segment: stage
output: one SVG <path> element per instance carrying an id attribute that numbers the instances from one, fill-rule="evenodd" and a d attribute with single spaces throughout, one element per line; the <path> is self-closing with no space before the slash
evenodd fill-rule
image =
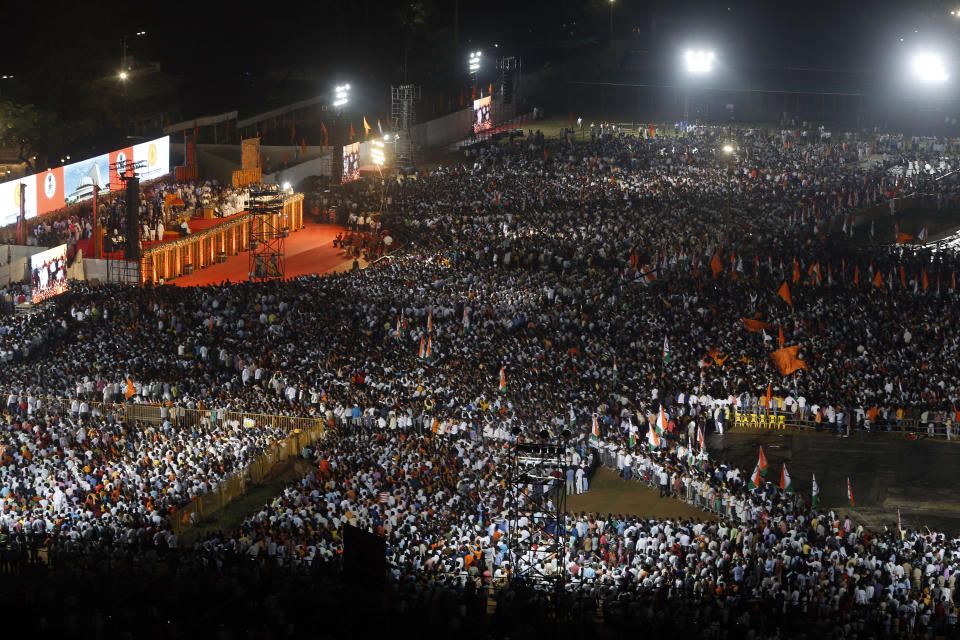
<path id="1" fill-rule="evenodd" d="M 285 240 L 286 278 L 302 275 L 327 273 L 352 269 L 353 259 L 345 256 L 342 249 L 333 247 L 333 241 L 340 232 L 344 231 L 343 227 L 336 225 L 307 223 L 304 228 L 289 235 Z M 248 280 L 249 259 L 247 253 L 240 253 L 230 257 L 224 262 L 207 267 L 190 275 L 184 275 L 170 281 L 170 284 L 181 286 L 201 286 L 221 283 L 225 281 L 240 282 Z M 361 266 L 366 263 L 361 259 Z"/>

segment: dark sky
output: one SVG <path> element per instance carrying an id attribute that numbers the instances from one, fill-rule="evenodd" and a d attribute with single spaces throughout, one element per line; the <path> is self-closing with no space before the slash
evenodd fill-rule
<path id="1" fill-rule="evenodd" d="M 82 77 L 102 69 L 107 76 L 119 65 L 121 36 L 146 29 L 148 37 L 130 39 L 130 53 L 139 58 L 162 61 L 165 71 L 186 78 L 183 101 L 202 104 L 201 93 L 230 94 L 229 88 L 242 81 L 244 72 L 260 73 L 271 67 L 306 69 L 323 78 L 338 73 L 387 85 L 401 79 L 405 15 L 423 18 L 413 29 L 412 80 L 424 84 L 441 81 L 444 66 L 457 68 L 469 47 L 498 42 L 537 63 L 563 56 L 565 40 L 602 39 L 608 29 L 610 5 L 604 0 L 460 1 L 460 50 L 437 44 L 445 39 L 452 41 L 454 0 L 423 0 L 419 3 L 368 0 L 346 2 L 271 3 L 253 12 L 243 3 L 118 3 L 109 5 L 20 3 L 15 17 L 24 28 L 6 28 L 0 58 L 0 73 L 16 73 L 38 88 L 60 75 Z M 880 74 L 891 73 L 894 57 L 914 46 L 950 47 L 956 43 L 960 21 L 949 15 L 950 5 L 936 0 L 786 3 L 769 0 L 615 1 L 613 7 L 617 34 L 640 29 L 631 45 L 657 49 L 682 46 L 684 40 L 709 42 L 731 64 L 863 70 Z M 651 23 L 660 28 L 650 36 Z"/>

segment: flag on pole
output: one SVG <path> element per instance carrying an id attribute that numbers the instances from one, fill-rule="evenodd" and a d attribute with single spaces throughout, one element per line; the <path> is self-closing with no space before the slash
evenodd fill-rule
<path id="1" fill-rule="evenodd" d="M 629 436 L 629 448 L 632 449 L 635 447 L 636 441 L 635 434 L 631 432 Z"/>
<path id="2" fill-rule="evenodd" d="M 401 321 L 399 316 L 397 316 L 396 338 L 398 341 L 401 339 L 402 329 Z"/>
<path id="3" fill-rule="evenodd" d="M 848 476 L 847 481 L 847 490 L 849 502 L 850 509 L 855 511 L 855 504 L 853 495 L 852 490 L 852 485 L 850 480 Z"/>
<path id="4" fill-rule="evenodd" d="M 768 463 L 761 445 L 759 449 L 759 456 L 757 466 L 762 476 L 766 476 L 769 464 Z"/>
<path id="5" fill-rule="evenodd" d="M 432 310 L 430 310 L 429 312 L 428 310 L 427 330 L 428 334 L 433 332 L 432 319 Z"/>
<path id="6" fill-rule="evenodd" d="M 705 443 L 702 429 L 698 424 L 697 431 L 697 438 L 699 446 L 701 453 L 705 448 Z"/>
<path id="7" fill-rule="evenodd" d="M 128 399 L 135 395 L 136 393 L 134 385 L 132 379 L 128 378 L 126 384 L 125 397 Z"/>
<path id="8" fill-rule="evenodd" d="M 418 355 L 421 359 L 425 358 L 425 342 L 423 337 L 421 337 L 419 345 L 419 351 Z"/>
<path id="9" fill-rule="evenodd" d="M 771 392 L 771 383 L 768 382 L 768 386 L 765 397 L 765 411 L 769 412 L 772 395 Z M 762 447 L 761 450 L 762 453 Z"/>
<path id="10" fill-rule="evenodd" d="M 928 231 L 926 226 L 921 229 L 921 230 L 918 236 L 919 241 L 924 244 L 927 242 L 928 235 Z"/>
<path id="11" fill-rule="evenodd" d="M 655 426 L 658 434 L 663 433 L 663 432 L 667 425 L 667 420 L 662 405 L 660 405 L 659 412 L 656 422 Z"/>
<path id="12" fill-rule="evenodd" d="M 507 387 L 505 375 L 505 371 L 504 367 L 501 367 L 499 375 L 499 391 L 505 394 Z"/>
<path id="13" fill-rule="evenodd" d="M 618 373 L 617 360 L 618 359 L 614 358 L 612 371 L 613 377 L 614 382 L 616 382 L 618 378 Z"/>
<path id="14" fill-rule="evenodd" d="M 432 336 L 428 336 L 427 339 L 426 354 L 425 359 L 430 360 L 432 356 Z"/>
<path id="15" fill-rule="evenodd" d="M 778 291 L 778 294 L 788 305 L 792 307 L 792 300 L 789 288 L 785 280 Z"/>
<path id="16" fill-rule="evenodd" d="M 593 414 L 592 419 L 592 425 L 591 434 L 594 439 L 599 439 L 600 435 L 599 427 L 597 419 L 596 414 Z"/>
<path id="17" fill-rule="evenodd" d="M 785 464 L 783 464 L 781 473 L 780 482 L 780 489 L 786 492 L 792 492 L 794 491 L 791 478 Z"/>
<path id="18" fill-rule="evenodd" d="M 749 488 L 751 489 L 755 489 L 760 487 L 762 482 L 763 482 L 762 478 L 763 474 L 760 467 L 759 462 L 750 477 Z"/>
<path id="19" fill-rule="evenodd" d="M 469 329 L 470 325 L 469 314 L 469 310 L 466 306 L 464 307 L 462 324 L 464 329 Z"/>
<path id="20" fill-rule="evenodd" d="M 660 445 L 659 437 L 657 433 L 654 429 L 652 425 L 648 425 L 648 431 L 647 438 L 649 447 L 651 450 L 658 449 Z"/>
<path id="21" fill-rule="evenodd" d="M 365 132 L 365 136 L 368 136 L 371 129 L 372 128 L 368 123 L 365 117 L 365 116 L 362 117 L 363 127 Z"/>
<path id="22" fill-rule="evenodd" d="M 820 491 L 814 473 L 812 476 L 811 502 L 811 506 L 815 508 L 819 505 L 820 497 Z"/>
<path id="23" fill-rule="evenodd" d="M 667 337 L 665 337 L 664 340 L 662 355 L 663 361 L 666 365 L 671 361 L 672 357 L 670 350 L 669 343 Z"/>

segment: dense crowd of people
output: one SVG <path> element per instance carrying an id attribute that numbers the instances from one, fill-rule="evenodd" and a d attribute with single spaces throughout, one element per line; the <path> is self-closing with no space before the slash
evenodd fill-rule
<path id="1" fill-rule="evenodd" d="M 315 575 L 338 565 L 347 523 L 384 537 L 394 596 L 386 608 L 399 614 L 450 605 L 451 618 L 436 622 L 450 632 L 471 628 L 483 588 L 512 576 L 559 572 L 565 577 L 567 612 L 601 611 L 611 628 L 639 625 L 684 636 L 782 638 L 821 633 L 860 638 L 956 632 L 952 577 L 959 563 L 957 539 L 940 533 L 873 533 L 768 484 L 752 489 L 747 474 L 703 454 L 695 433 L 721 432 L 732 408 L 785 410 L 836 428 L 916 418 L 950 435 L 957 405 L 956 253 L 890 246 L 892 220 L 876 242 L 853 244 L 847 238 L 858 209 L 913 193 L 953 189 L 934 179 L 957 164 L 950 144 L 854 134 L 827 139 L 751 131 L 690 130 L 684 137 L 634 136 L 604 128 L 588 141 L 530 135 L 513 142 L 472 147 L 467 163 L 390 185 L 391 208 L 380 223 L 405 238 L 403 250 L 361 273 L 193 288 L 74 287 L 50 313 L 6 319 L 1 328 L 6 362 L 0 373 L 10 418 L 2 436 L 0 535 L 5 537 L 10 565 L 41 547 L 60 559 L 91 549 L 119 555 L 150 549 L 167 557 L 179 545 L 168 520 L 174 509 L 235 473 L 281 435 L 271 428 L 214 422 L 201 426 L 127 424 L 94 402 L 129 402 L 322 418 L 331 428 L 326 438 L 302 454 L 316 467 L 233 530 L 207 538 L 181 553 L 191 567 Z M 544 429 L 553 435 L 572 430 L 565 468 L 540 490 L 548 494 L 561 484 L 587 492 L 591 470 L 612 451 L 625 478 L 635 475 L 711 512 L 696 520 L 643 519 L 631 514 L 568 514 L 562 555 L 512 557 L 506 543 L 508 512 L 530 506 L 506 484 L 502 473 L 515 433 L 526 439 Z M 535 611 L 545 596 L 509 588 L 500 594 L 505 612 L 521 600 Z M 784 376 L 769 354 L 796 345 L 796 370 Z M 520 536 L 543 536 L 532 512 L 520 524 Z"/>

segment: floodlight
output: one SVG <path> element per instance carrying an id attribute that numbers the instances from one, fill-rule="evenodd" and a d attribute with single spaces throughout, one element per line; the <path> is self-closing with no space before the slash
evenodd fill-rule
<path id="1" fill-rule="evenodd" d="M 288 191 L 291 189 L 291 185 L 290 182 L 284 182 L 283 186 L 283 190 Z"/>
<path id="2" fill-rule="evenodd" d="M 727 144 L 722 147 L 722 151 L 727 154 L 729 154 L 733 152 L 733 148 L 731 145 Z"/>
<path id="3" fill-rule="evenodd" d="M 480 67 L 480 59 L 482 55 L 481 51 L 470 52 L 469 61 L 469 69 L 470 73 L 475 73 L 479 71 Z"/>
<path id="4" fill-rule="evenodd" d="M 949 79 L 943 58 L 940 55 L 924 53 L 915 56 L 913 62 L 913 70 L 919 80 L 926 84 L 937 84 L 945 82 Z"/>
<path id="5" fill-rule="evenodd" d="M 705 50 L 687 50 L 684 56 L 686 69 L 689 73 L 696 74 L 705 74 L 711 72 L 715 58 L 714 52 Z"/>
<path id="6" fill-rule="evenodd" d="M 344 85 L 335 86 L 335 100 L 333 103 L 333 107 L 339 107 L 348 103 L 350 87 L 349 83 Z"/>
<path id="7" fill-rule="evenodd" d="M 121 71 L 119 75 L 120 79 L 122 80 L 126 80 L 128 77 L 128 73 L 125 71 Z"/>
<path id="8" fill-rule="evenodd" d="M 371 156 L 374 164 L 379 167 L 384 165 L 385 163 L 384 143 L 382 141 L 374 139 L 372 141 Z"/>

